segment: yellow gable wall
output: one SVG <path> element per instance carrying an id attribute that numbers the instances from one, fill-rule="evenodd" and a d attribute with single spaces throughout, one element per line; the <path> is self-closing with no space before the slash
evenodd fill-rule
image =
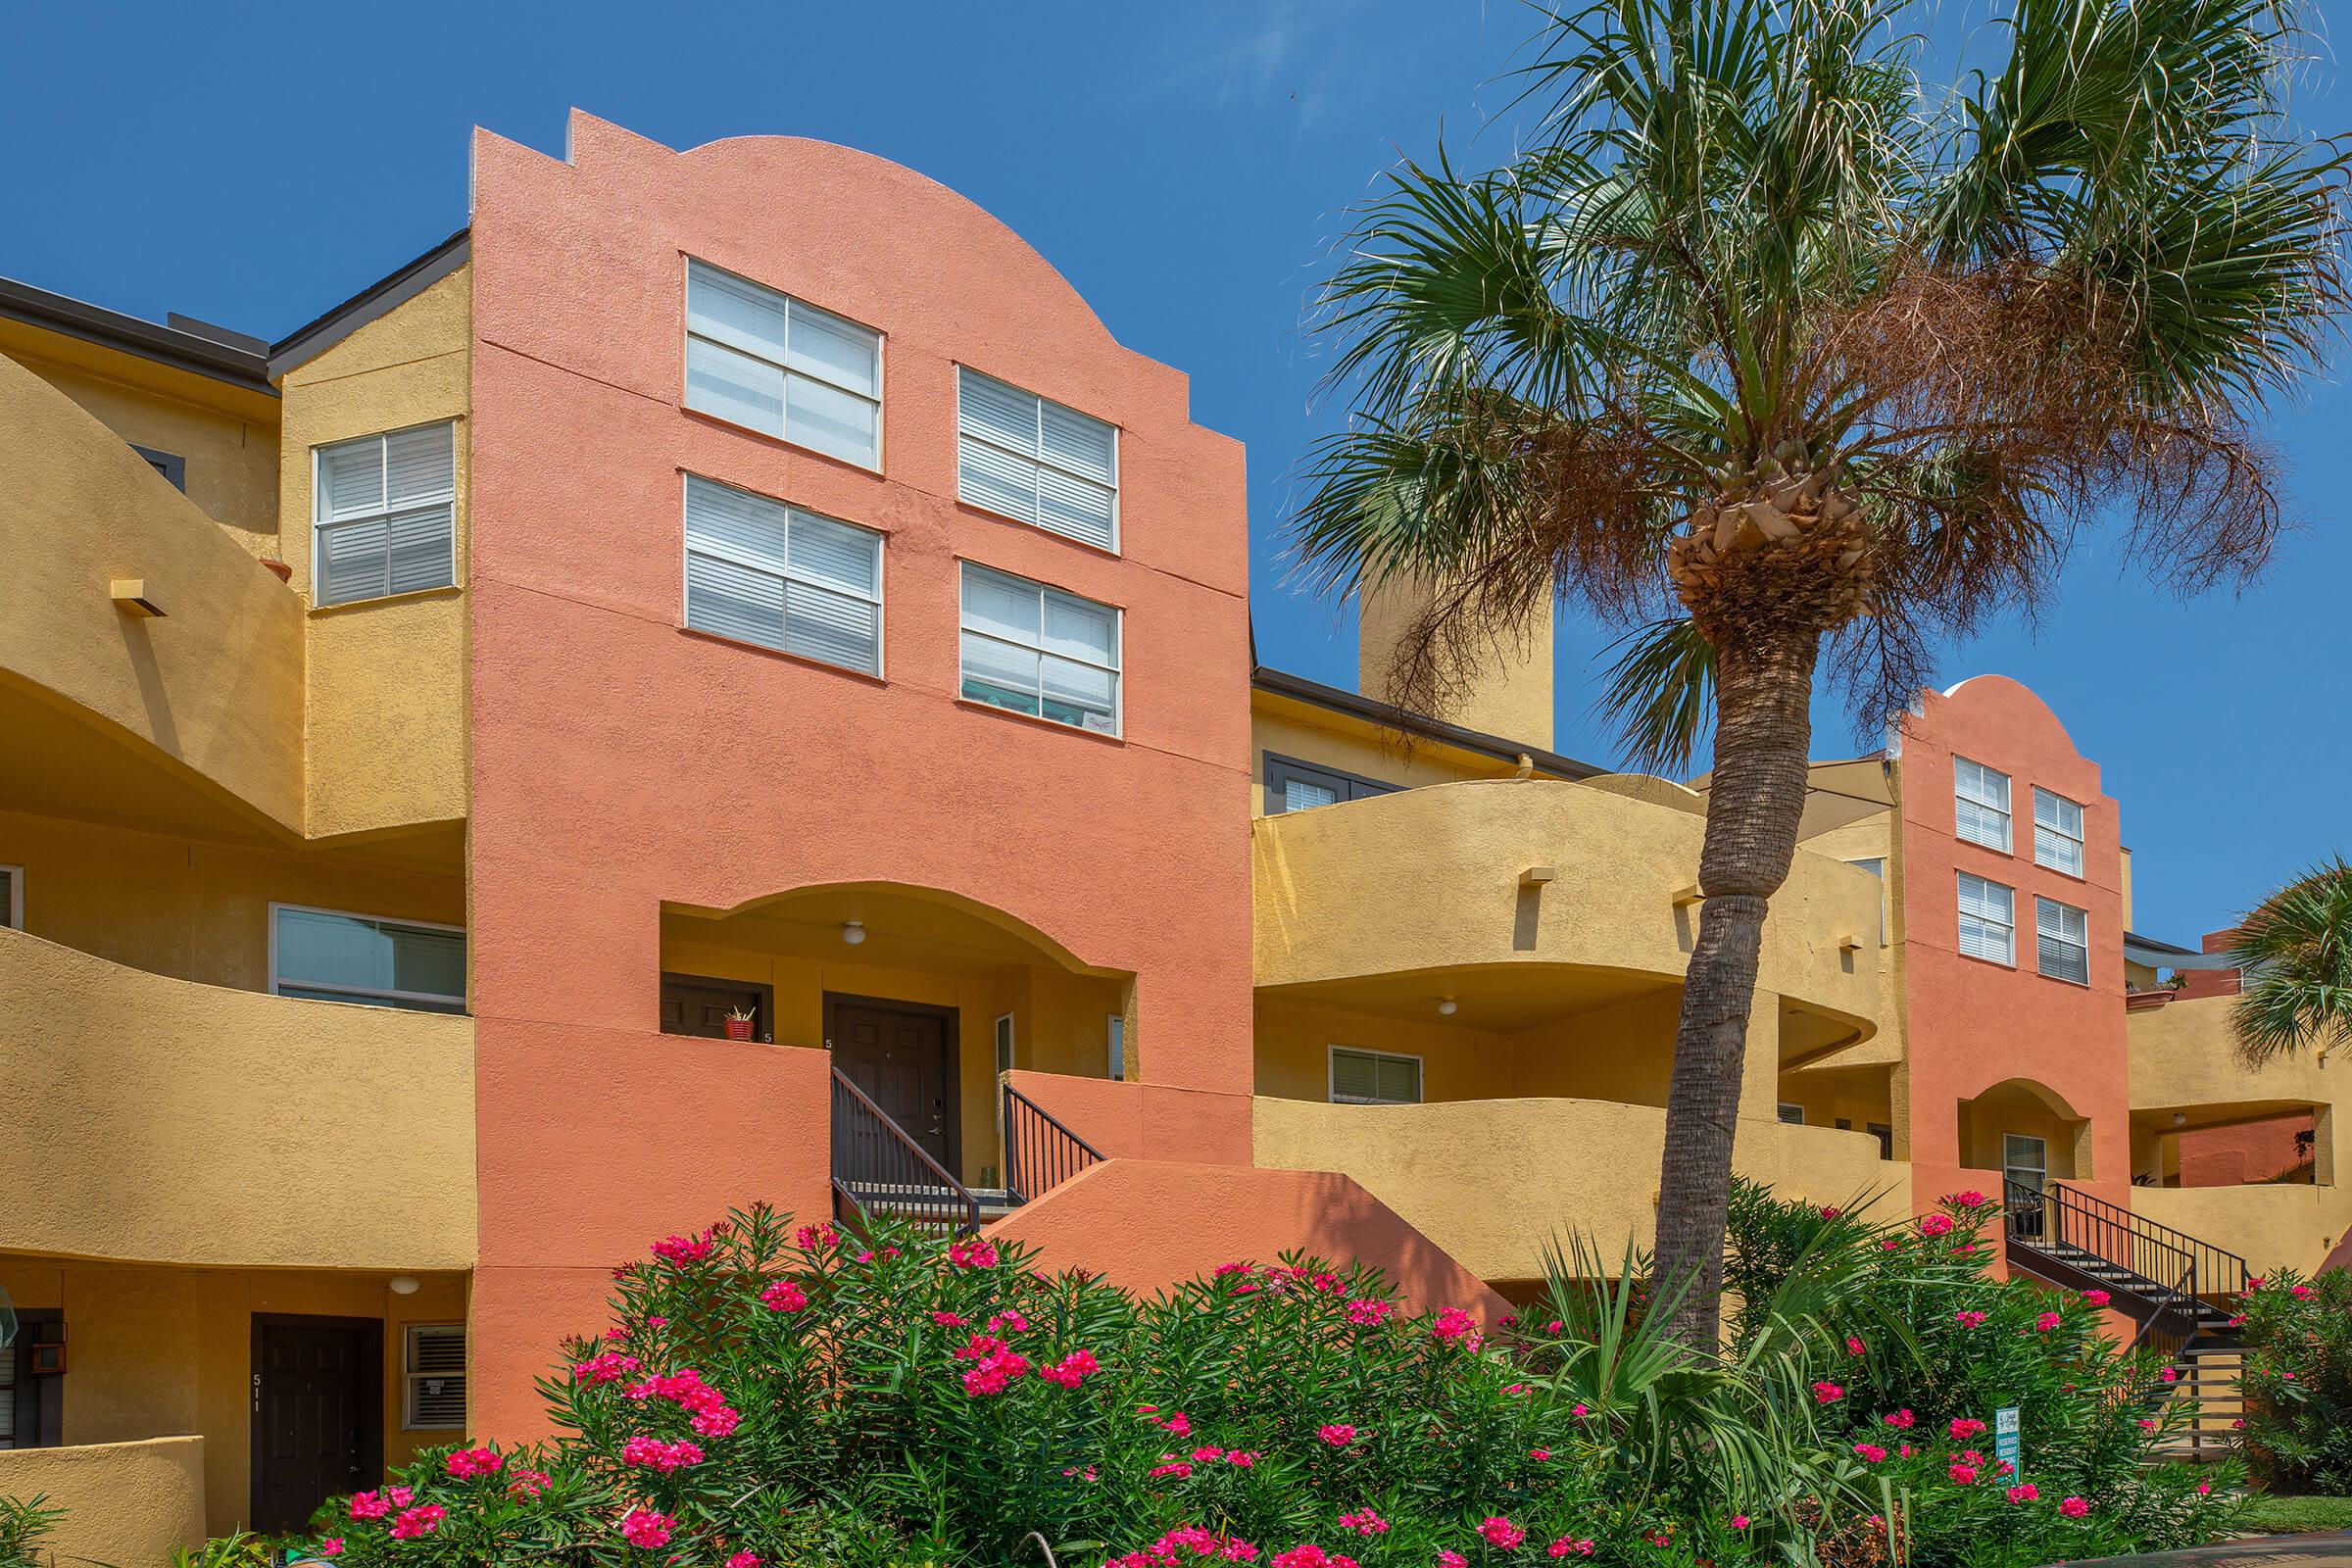
<path id="1" fill-rule="evenodd" d="M 445 419 L 455 421 L 457 587 L 310 611 L 308 694 L 309 829 L 319 838 L 462 817 L 466 813 L 466 617 L 463 600 L 469 537 L 468 449 L 470 269 L 462 269 L 291 371 L 283 378 L 284 423 L 279 506 L 293 586 L 309 600 L 313 570 L 311 529 L 315 447 Z"/>
<path id="2" fill-rule="evenodd" d="M 1408 748 L 1375 724 L 1286 697 L 1259 692 L 1252 699 L 1252 814 L 1265 815 L 1266 756 L 1270 754 L 1406 788 L 1470 779 L 1510 777 L 1516 764 L 1437 742 L 1421 742 Z"/>

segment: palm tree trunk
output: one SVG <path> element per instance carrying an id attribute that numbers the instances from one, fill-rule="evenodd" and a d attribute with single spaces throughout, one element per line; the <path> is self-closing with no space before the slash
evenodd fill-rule
<path id="1" fill-rule="evenodd" d="M 1764 919 L 1771 895 L 1783 884 L 1792 861 L 1807 790 L 1811 688 L 1820 640 L 1816 630 L 1756 627 L 1717 642 L 1715 760 L 1697 883 L 1703 897 L 1698 933 L 1689 964 L 1676 1039 L 1660 1176 L 1655 1273 L 1662 1297 L 1681 1290 L 1669 1329 L 1684 1344 L 1712 1348 L 1719 1342 L 1719 1301 L 1734 1147 Z"/>

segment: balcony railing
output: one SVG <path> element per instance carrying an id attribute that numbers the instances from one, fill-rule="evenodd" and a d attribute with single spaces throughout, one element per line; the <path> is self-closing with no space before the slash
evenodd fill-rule
<path id="1" fill-rule="evenodd" d="M 975 1196 L 835 1066 L 832 1070 L 832 1179 L 837 1218 L 848 1224 L 878 1215 L 893 1215 L 960 1232 L 977 1230 L 981 1207 Z"/>
<path id="2" fill-rule="evenodd" d="M 1102 1152 L 1007 1082 L 1003 1088 L 1004 1150 L 1007 1197 L 1012 1205 L 1036 1200 L 1088 1167 L 1103 1160 Z"/>

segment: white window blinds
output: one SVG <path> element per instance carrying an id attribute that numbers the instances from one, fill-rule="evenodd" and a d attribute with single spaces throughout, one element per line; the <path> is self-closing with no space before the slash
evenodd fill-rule
<path id="1" fill-rule="evenodd" d="M 868 468 L 881 467 L 881 333 L 691 258 L 688 263 L 685 407 Z"/>
<path id="2" fill-rule="evenodd" d="M 455 580 L 454 495 L 454 424 L 445 421 L 314 449 L 314 603 L 324 606 L 451 586 Z"/>
<path id="3" fill-rule="evenodd" d="M 685 480 L 685 622 L 695 629 L 764 646 L 871 674 L 881 671 L 882 597 L 882 535 L 692 475 Z"/>
<path id="4" fill-rule="evenodd" d="M 1962 955 L 2004 964 L 2014 964 L 2014 894 L 2008 887 L 1964 872 L 1958 874 L 1958 946 Z"/>
<path id="5" fill-rule="evenodd" d="M 2076 877 L 2083 876 L 2083 808 L 2079 804 L 2035 786 L 2034 793 L 2034 858 L 2036 863 Z"/>
<path id="6" fill-rule="evenodd" d="M 1968 759 L 1955 757 L 1955 830 L 1958 837 L 2007 854 L 2012 849 L 2009 777 Z"/>
<path id="7" fill-rule="evenodd" d="M 1334 1103 L 1417 1103 L 1422 1102 L 1421 1061 L 1413 1056 L 1333 1047 L 1331 1053 L 1331 1099 Z"/>
<path id="8" fill-rule="evenodd" d="M 2039 974 L 2086 986 L 2088 979 L 2086 911 L 2045 898 L 2036 897 L 2037 966 Z"/>
<path id="9" fill-rule="evenodd" d="M 465 1327 L 454 1325 L 412 1325 L 406 1330 L 404 1428 L 410 1429 L 463 1429 L 466 1419 L 466 1351 Z"/>
<path id="10" fill-rule="evenodd" d="M 958 495 L 963 501 L 1105 550 L 1117 549 L 1117 427 L 961 367 L 958 370 Z"/>
<path id="11" fill-rule="evenodd" d="M 1102 733 L 1120 733 L 1120 612 L 1114 609 L 1025 579 L 967 563 L 962 569 L 960 694 L 966 699 Z"/>
<path id="12" fill-rule="evenodd" d="M 466 979 L 466 935 L 462 928 L 411 923 L 286 906 L 272 906 L 271 991 L 279 996 L 451 1012 L 464 1010 Z"/>

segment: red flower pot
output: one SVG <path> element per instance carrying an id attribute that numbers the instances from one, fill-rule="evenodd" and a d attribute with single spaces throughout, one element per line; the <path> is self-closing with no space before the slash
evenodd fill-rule
<path id="1" fill-rule="evenodd" d="M 725 1038 L 734 1041 L 753 1041 L 755 1019 L 730 1017 L 724 1020 Z"/>

